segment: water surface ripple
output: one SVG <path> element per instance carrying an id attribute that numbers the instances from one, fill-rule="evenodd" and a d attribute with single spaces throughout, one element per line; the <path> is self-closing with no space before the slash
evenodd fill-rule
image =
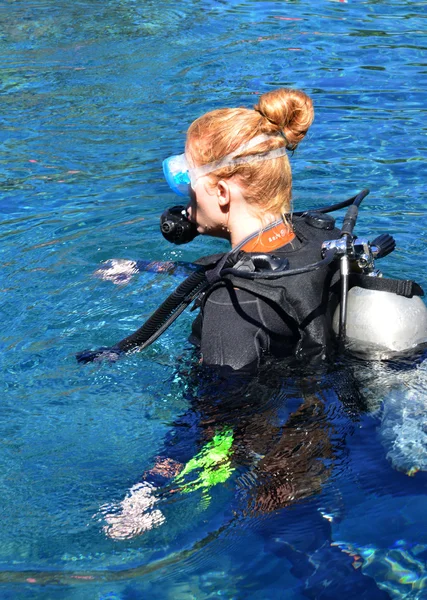
<path id="1" fill-rule="evenodd" d="M 149 350 L 113 364 L 76 365 L 75 351 L 110 344 L 132 332 L 180 282 L 183 275 L 132 271 L 125 278 L 103 277 L 105 260 L 187 261 L 224 249 L 223 242 L 199 238 L 186 247 L 172 247 L 158 235 L 158 214 L 177 201 L 162 179 L 161 159 L 182 150 L 188 124 L 206 110 L 226 106 L 253 106 L 260 94 L 278 86 L 303 87 L 313 98 L 317 116 L 307 138 L 292 158 L 296 210 L 341 201 L 365 187 L 372 189 L 361 211 L 357 231 L 361 236 L 392 232 L 399 248 L 381 263 L 387 275 L 417 279 L 425 288 L 426 214 L 425 160 L 426 150 L 426 2 L 408 0 L 325 1 L 315 5 L 307 0 L 154 1 L 126 0 L 59 2 L 0 2 L 1 101 L 0 158 L 0 300 L 3 325 L 0 337 L 3 397 L 0 425 L 2 524 L 0 535 L 0 594 L 2 598 L 98 599 L 162 598 L 318 598 L 426 598 L 427 523 L 425 510 L 427 443 L 425 424 L 425 364 L 371 364 L 349 360 L 324 376 L 303 377 L 275 364 L 246 387 L 230 390 L 225 383 L 205 381 L 185 346 L 192 317 L 186 314 Z M 216 432 L 232 442 L 231 451 L 214 470 L 218 485 L 198 486 L 197 469 L 158 493 L 155 503 L 165 522 L 139 536 L 115 539 L 106 535 L 109 514 L 117 516 L 130 491 L 161 457 L 198 457 Z"/>

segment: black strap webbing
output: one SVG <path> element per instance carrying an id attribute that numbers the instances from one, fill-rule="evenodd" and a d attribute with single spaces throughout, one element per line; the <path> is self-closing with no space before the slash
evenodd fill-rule
<path id="1" fill-rule="evenodd" d="M 349 277 L 349 283 L 350 287 L 358 286 L 367 289 L 379 291 L 388 291 L 404 297 L 411 298 L 415 295 L 418 296 L 424 296 L 424 292 L 420 285 L 411 280 L 390 279 L 381 277 L 374 277 L 356 273 L 351 273 Z"/>

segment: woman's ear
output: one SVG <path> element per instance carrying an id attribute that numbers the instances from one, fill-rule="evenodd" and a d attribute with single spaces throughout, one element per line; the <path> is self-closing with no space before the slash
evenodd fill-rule
<path id="1" fill-rule="evenodd" d="M 220 180 L 217 184 L 217 198 L 219 206 L 223 212 L 228 212 L 230 203 L 230 187 L 228 183 L 224 180 Z"/>

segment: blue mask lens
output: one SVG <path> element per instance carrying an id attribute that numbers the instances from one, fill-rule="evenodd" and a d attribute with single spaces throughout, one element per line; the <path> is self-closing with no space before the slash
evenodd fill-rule
<path id="1" fill-rule="evenodd" d="M 172 191 L 179 195 L 184 197 L 189 195 L 190 182 L 190 178 L 188 170 L 188 164 L 184 154 L 176 155 L 168 158 L 163 161 L 163 170 L 165 178 Z"/>

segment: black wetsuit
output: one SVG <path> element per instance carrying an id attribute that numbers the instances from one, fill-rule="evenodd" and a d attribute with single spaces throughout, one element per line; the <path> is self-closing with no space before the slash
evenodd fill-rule
<path id="1" fill-rule="evenodd" d="M 331 297 L 329 288 L 332 277 L 338 267 L 338 262 L 315 271 L 271 280 L 264 279 L 252 281 L 234 276 L 226 276 L 212 286 L 202 300 L 200 313 L 194 323 L 190 341 L 200 347 L 204 364 L 226 366 L 236 370 L 259 365 L 264 354 L 277 357 L 310 355 L 323 358 L 331 345 L 332 335 L 331 316 L 338 300 Z M 321 246 L 324 240 L 339 238 L 338 229 L 328 230 L 311 226 L 302 218 L 294 218 L 293 225 L 296 236 L 293 241 L 274 251 L 273 254 L 289 260 L 289 269 L 303 267 L 321 260 Z"/>

